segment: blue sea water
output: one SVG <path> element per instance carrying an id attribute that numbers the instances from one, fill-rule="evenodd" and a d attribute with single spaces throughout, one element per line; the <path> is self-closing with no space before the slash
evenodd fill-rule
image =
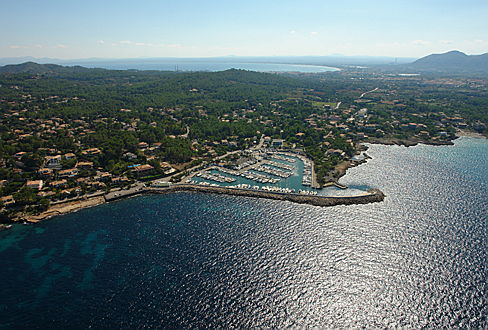
<path id="1" fill-rule="evenodd" d="M 359 189 L 379 186 L 388 197 L 381 203 L 323 208 L 272 200 L 194 193 L 146 196 L 119 201 L 53 219 L 34 226 L 20 226 L 0 233 L 0 328 L 54 328 L 231 327 L 452 327 L 487 328 L 488 141 L 483 139 L 462 138 L 455 141 L 455 146 L 425 146 L 407 147 L 371 145 L 368 154 L 373 157 L 367 163 L 349 170 L 342 182 Z"/>
<path id="2" fill-rule="evenodd" d="M 80 64 L 86 67 L 93 68 L 101 68 L 122 70 L 133 69 L 141 70 L 184 71 L 222 71 L 232 69 L 238 69 L 262 72 L 290 72 L 313 73 L 337 71 L 340 69 L 319 65 L 296 64 L 274 63 L 259 63 L 210 61 L 184 60 L 165 60 L 151 61 L 147 60 L 133 61 L 96 61 L 73 64 Z"/>

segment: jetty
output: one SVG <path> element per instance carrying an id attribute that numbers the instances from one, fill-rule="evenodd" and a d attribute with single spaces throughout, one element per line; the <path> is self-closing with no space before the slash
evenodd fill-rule
<path id="1" fill-rule="evenodd" d="M 365 204 L 384 201 L 385 194 L 378 189 L 370 189 L 367 193 L 353 196 L 329 196 L 311 195 L 296 193 L 291 193 L 239 188 L 230 188 L 219 186 L 215 186 L 191 184 L 175 184 L 168 187 L 161 188 L 157 187 L 138 187 L 138 189 L 131 189 L 123 191 L 119 191 L 115 194 L 111 193 L 105 195 L 105 200 L 109 201 L 141 194 L 161 194 L 181 192 L 198 192 L 220 194 L 271 199 L 276 200 L 289 201 L 302 204 L 327 207 L 327 206 L 344 205 Z"/>

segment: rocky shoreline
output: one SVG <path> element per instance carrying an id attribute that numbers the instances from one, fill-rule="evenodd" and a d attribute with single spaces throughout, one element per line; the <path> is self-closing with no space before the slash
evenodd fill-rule
<path id="1" fill-rule="evenodd" d="M 421 144 L 437 146 L 448 145 L 454 145 L 453 140 L 445 141 L 427 141 L 418 139 L 414 140 L 397 139 L 389 138 L 373 138 L 364 143 L 388 145 L 396 145 L 408 147 L 415 146 Z M 328 178 L 328 182 L 321 187 L 333 185 L 342 189 L 348 188 L 342 185 L 337 181 L 346 174 L 349 168 L 355 167 L 367 162 L 370 157 L 365 154 L 365 159 L 359 162 L 345 161 L 341 162 L 334 168 L 333 175 Z M 488 132 L 486 135 L 477 132 L 457 129 L 455 139 L 462 137 L 484 138 L 488 138 Z M 363 143 L 361 151 L 366 151 L 368 148 Z"/>
<path id="2" fill-rule="evenodd" d="M 46 211 L 36 215 L 22 215 L 13 220 L 14 222 L 25 221 L 31 223 L 36 223 L 52 217 L 69 213 L 115 200 L 150 193 L 154 194 L 156 193 L 160 194 L 182 192 L 198 192 L 222 194 L 280 200 L 325 207 L 329 206 L 342 205 L 362 204 L 380 202 L 384 200 L 385 196 L 379 189 L 371 189 L 367 194 L 354 196 L 339 196 L 335 197 L 306 195 L 269 192 L 242 189 L 184 184 L 177 184 L 167 188 L 149 188 L 140 186 L 127 190 L 119 191 L 101 196 L 89 198 L 81 198 L 80 200 L 63 203 L 52 206 Z M 359 162 L 345 161 L 338 164 L 334 170 L 334 174 L 324 186 L 324 187 L 333 185 L 345 190 L 347 186 L 339 184 L 338 180 L 347 173 L 348 169 L 367 162 L 369 158 L 366 154 L 365 159 Z M 419 144 L 438 145 L 453 145 L 453 141 L 433 141 L 390 139 L 372 139 L 366 143 L 389 145 L 414 146 Z M 463 130 L 457 130 L 458 137 L 465 136 L 469 137 L 488 138 L 482 134 Z M 368 150 L 365 145 L 362 151 Z"/>
<path id="3" fill-rule="evenodd" d="M 366 143 L 376 144 L 391 145 L 396 145 L 408 147 L 415 146 L 419 144 L 434 145 L 434 146 L 439 145 L 451 145 L 455 144 L 450 140 L 446 141 L 434 141 L 430 140 L 412 139 L 405 139 L 385 138 L 372 138 L 365 142 Z"/>
<path id="4" fill-rule="evenodd" d="M 154 193 L 191 192 L 201 192 L 221 194 L 250 197 L 264 198 L 269 199 L 296 202 L 294 203 L 306 204 L 325 207 L 330 206 L 342 205 L 365 204 L 383 201 L 385 197 L 384 193 L 378 189 L 371 189 L 367 194 L 352 196 L 329 196 L 307 195 L 273 192 L 267 192 L 256 190 L 219 187 L 210 186 L 188 185 L 176 185 L 172 187 L 160 189 L 156 188 L 150 188 L 145 192 Z"/>
<path id="5" fill-rule="evenodd" d="M 21 222 L 36 223 L 53 217 L 70 213 L 86 208 L 99 205 L 116 200 L 123 199 L 144 194 L 163 194 L 185 192 L 198 192 L 260 198 L 279 200 L 324 207 L 339 205 L 348 205 L 374 203 L 384 201 L 385 195 L 378 189 L 373 189 L 362 195 L 350 196 L 327 196 L 307 195 L 260 191 L 248 189 L 242 189 L 184 184 L 177 184 L 166 188 L 153 188 L 149 187 L 132 189 L 120 191 L 116 194 L 111 193 L 103 196 L 99 196 L 66 203 L 62 203 L 52 206 L 48 210 L 37 215 L 23 215 L 18 217 L 15 222 Z"/>

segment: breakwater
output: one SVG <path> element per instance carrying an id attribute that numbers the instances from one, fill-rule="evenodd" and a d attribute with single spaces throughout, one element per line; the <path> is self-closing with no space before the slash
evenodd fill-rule
<path id="1" fill-rule="evenodd" d="M 166 188 L 158 188 L 146 187 L 142 189 L 122 191 L 117 192 L 117 194 L 107 194 L 104 198 L 108 201 L 119 199 L 145 193 L 161 194 L 179 192 L 199 192 L 231 195 L 249 197 L 265 198 L 270 199 L 279 200 L 325 207 L 325 206 L 346 205 L 374 203 L 384 201 L 385 194 L 378 189 L 372 189 L 363 195 L 347 196 L 322 196 L 262 191 L 250 189 L 229 188 L 212 186 L 206 186 L 187 184 L 177 184 Z"/>

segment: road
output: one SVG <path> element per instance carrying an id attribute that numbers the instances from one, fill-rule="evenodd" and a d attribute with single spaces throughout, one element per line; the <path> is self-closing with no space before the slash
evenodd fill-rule
<path id="1" fill-rule="evenodd" d="M 264 143 L 264 139 L 265 135 L 263 133 L 260 138 L 260 140 L 258 144 L 258 145 L 255 146 L 250 148 L 250 149 L 255 150 L 262 148 L 262 147 Z"/>
<path id="2" fill-rule="evenodd" d="M 365 92 L 360 95 L 359 99 L 363 98 L 366 94 L 374 92 L 378 90 L 380 88 L 376 88 L 370 91 Z"/>
<path id="3" fill-rule="evenodd" d="M 181 135 L 179 135 L 179 137 L 184 138 L 188 138 L 190 131 L 190 129 L 188 125 L 186 125 L 186 133 Z"/>

